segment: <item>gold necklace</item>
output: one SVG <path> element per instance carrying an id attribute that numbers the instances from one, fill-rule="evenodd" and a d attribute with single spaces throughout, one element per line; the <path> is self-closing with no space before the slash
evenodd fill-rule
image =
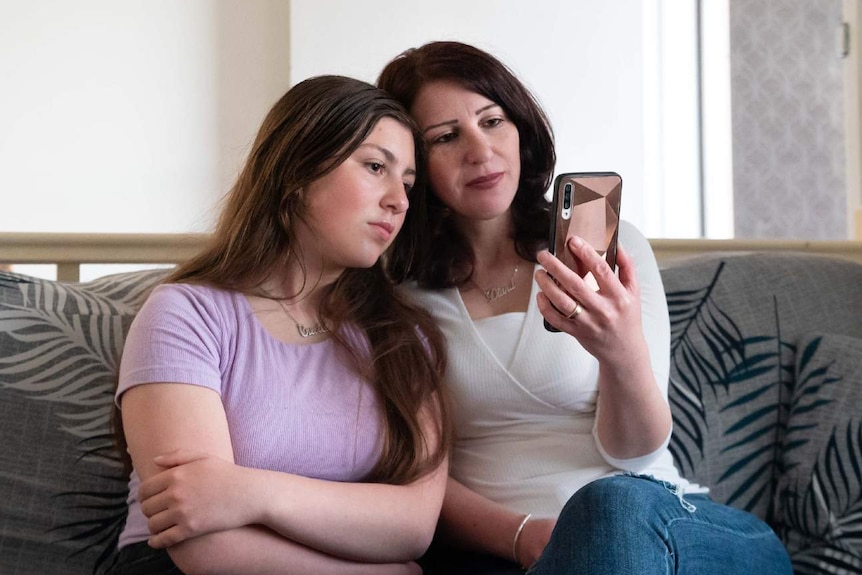
<path id="1" fill-rule="evenodd" d="M 277 301 L 287 315 L 294 323 L 300 336 L 303 338 L 307 338 L 313 336 L 329 332 L 329 329 L 324 326 L 319 322 L 314 324 L 310 327 L 308 327 L 296 320 L 296 319 L 287 308 L 283 301 L 279 300 Z"/>
<path id="2" fill-rule="evenodd" d="M 509 281 L 506 285 L 493 287 L 486 289 L 484 289 L 475 282 L 471 277 L 470 282 L 482 292 L 487 302 L 492 302 L 512 292 L 516 289 L 515 278 L 519 268 L 517 264 Z"/>

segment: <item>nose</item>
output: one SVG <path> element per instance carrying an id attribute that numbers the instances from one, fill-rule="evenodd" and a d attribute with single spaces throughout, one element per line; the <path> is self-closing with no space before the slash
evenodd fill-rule
<path id="1" fill-rule="evenodd" d="M 486 134 L 478 129 L 473 129 L 465 132 L 462 137 L 465 144 L 465 158 L 469 163 L 478 164 L 483 163 L 491 159 L 493 155 L 493 150 L 490 142 Z"/>
<path id="2" fill-rule="evenodd" d="M 409 205 L 406 191 L 404 187 L 404 183 L 399 180 L 387 185 L 387 190 L 381 201 L 382 206 L 396 214 L 402 213 L 406 211 Z"/>

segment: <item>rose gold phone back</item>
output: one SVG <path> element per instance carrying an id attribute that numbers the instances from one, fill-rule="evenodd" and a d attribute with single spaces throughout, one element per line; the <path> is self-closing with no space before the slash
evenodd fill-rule
<path id="1" fill-rule="evenodd" d="M 617 174 L 583 175 L 572 174 L 562 176 L 558 183 L 558 193 L 562 194 L 562 190 L 566 183 L 572 183 L 572 207 L 568 221 L 564 218 L 562 201 L 557 202 L 555 234 L 553 246 L 553 252 L 569 267 L 576 270 L 594 289 L 598 289 L 592 274 L 580 269 L 565 246 L 572 236 L 578 235 L 595 248 L 600 255 L 604 256 L 612 268 L 615 267 L 622 180 Z"/>

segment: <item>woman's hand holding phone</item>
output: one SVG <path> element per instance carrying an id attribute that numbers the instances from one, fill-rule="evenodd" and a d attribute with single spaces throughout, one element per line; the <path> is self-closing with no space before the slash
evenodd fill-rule
<path id="1" fill-rule="evenodd" d="M 584 261 L 573 256 L 568 244 L 576 237 L 593 248 L 607 263 L 612 273 L 616 266 L 622 185 L 622 177 L 614 172 L 574 172 L 559 174 L 554 180 L 552 210 L 549 229 L 549 252 L 555 255 L 567 267 L 579 275 L 594 291 L 599 289 L 596 279 Z M 545 328 L 553 332 L 560 331 L 552 324 L 545 320 Z M 583 309 L 575 307 L 569 315 L 577 315 Z"/>
<path id="2" fill-rule="evenodd" d="M 595 249 L 577 236 L 570 239 L 566 246 L 571 256 L 592 273 L 598 286 L 597 291 L 558 258 L 547 251 L 538 253 L 538 260 L 544 269 L 537 271 L 536 278 L 540 290 L 537 299 L 539 309 L 546 321 L 555 328 L 576 337 L 583 347 L 601 362 L 605 358 L 619 358 L 620 351 L 633 352 L 639 349 L 647 350 L 642 330 L 640 293 L 637 281 L 634 263 L 624 250 L 618 250 L 617 263 L 620 275 L 615 274 L 605 259 L 598 254 Z"/>

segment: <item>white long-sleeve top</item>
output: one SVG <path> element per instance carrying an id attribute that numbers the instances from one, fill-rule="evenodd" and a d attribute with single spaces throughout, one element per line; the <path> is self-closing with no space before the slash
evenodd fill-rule
<path id="1" fill-rule="evenodd" d="M 618 460 L 605 455 L 594 434 L 597 410 L 599 362 L 568 334 L 546 332 L 536 301 L 537 284 L 533 281 L 529 307 L 525 313 L 511 313 L 473 322 L 457 289 L 421 290 L 414 283 L 404 287 L 411 297 L 436 317 L 446 337 L 449 358 L 446 379 L 452 395 L 456 438 L 450 460 L 450 475 L 469 488 L 518 512 L 556 517 L 571 495 L 590 481 L 628 471 L 646 474 L 679 485 L 687 493 L 707 491 L 681 477 L 674 465 L 666 444 L 654 453 L 631 460 Z M 634 259 L 641 291 L 643 328 L 649 348 L 655 379 L 667 400 L 670 334 L 668 312 L 661 277 L 649 243 L 631 224 L 621 223 L 620 244 Z"/>

